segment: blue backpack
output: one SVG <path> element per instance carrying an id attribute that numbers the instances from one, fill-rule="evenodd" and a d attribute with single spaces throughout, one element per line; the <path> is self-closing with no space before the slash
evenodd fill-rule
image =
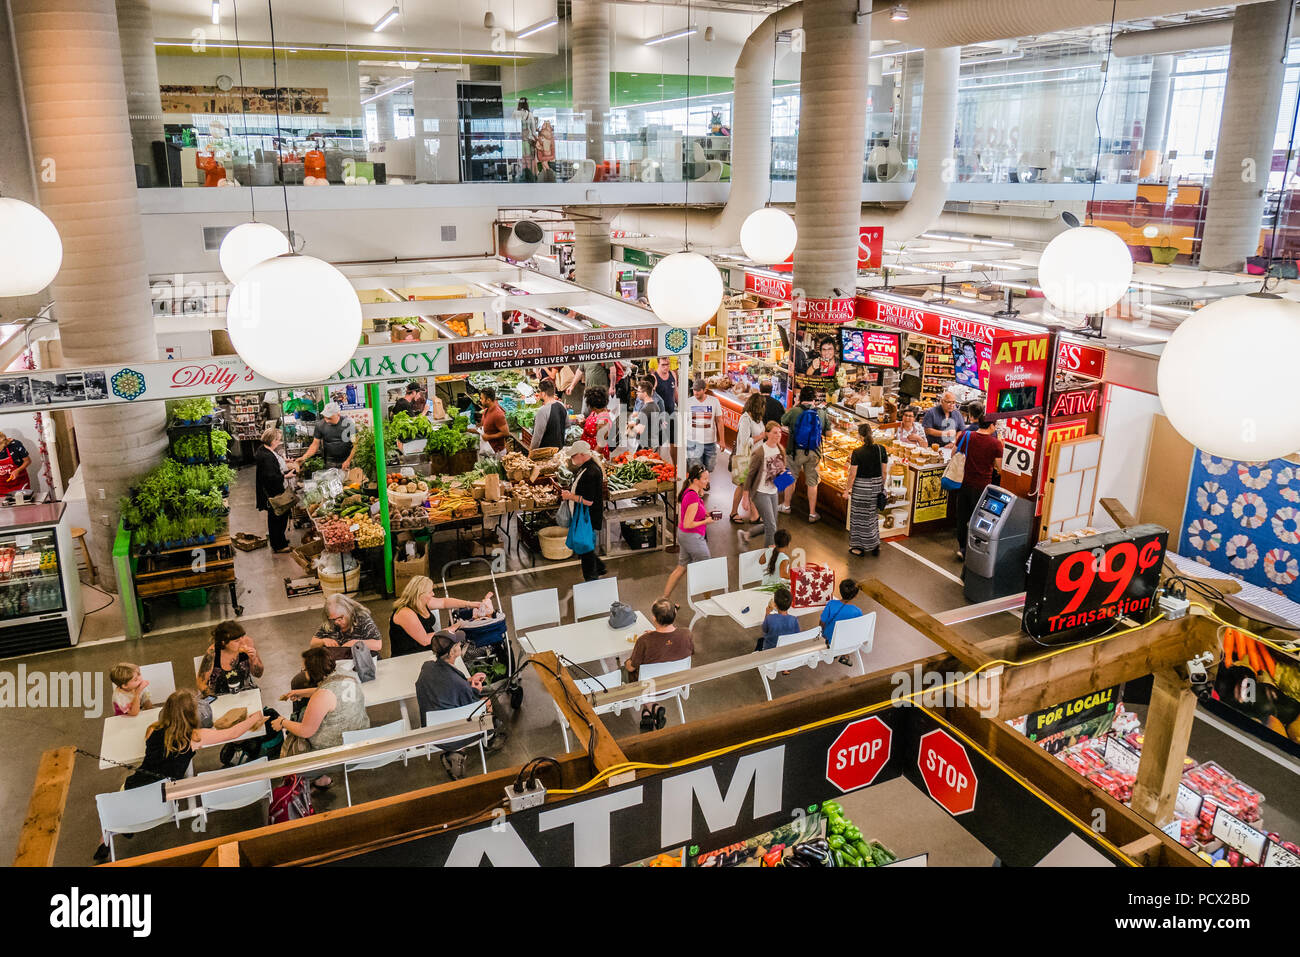
<path id="1" fill-rule="evenodd" d="M 813 451 L 819 451 L 822 443 L 822 421 L 820 413 L 816 409 L 808 408 L 801 413 L 796 425 L 794 441 L 796 450 Z"/>

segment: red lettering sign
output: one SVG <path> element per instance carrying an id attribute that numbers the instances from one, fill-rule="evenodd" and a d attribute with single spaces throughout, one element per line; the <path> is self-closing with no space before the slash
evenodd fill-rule
<path id="1" fill-rule="evenodd" d="M 802 298 L 794 301 L 793 308 L 794 318 L 808 322 L 837 323 L 848 322 L 855 318 L 855 298 Z"/>
<path id="2" fill-rule="evenodd" d="M 1064 371 L 1099 380 L 1104 379 L 1107 353 L 1105 349 L 1084 345 L 1062 340 L 1059 345 L 1057 361 L 1058 370 Z"/>
<path id="3" fill-rule="evenodd" d="M 962 316 L 946 315 L 888 300 L 878 300 L 863 295 L 856 301 L 856 313 L 859 318 L 882 325 L 947 341 L 953 336 L 957 336 L 991 344 L 997 330 L 995 326 Z"/>
<path id="4" fill-rule="evenodd" d="M 1044 405 L 1045 383 L 1049 361 L 1050 334 L 1030 334 L 999 331 L 993 339 L 993 359 L 988 381 L 988 409 L 991 416 L 997 418 L 1016 416 L 1042 411 Z"/>
<path id="5" fill-rule="evenodd" d="M 202 386 L 211 386 L 216 394 L 226 393 L 241 377 L 250 382 L 253 377 L 251 371 L 245 367 L 243 371 L 215 363 L 201 365 L 186 365 L 179 368 L 171 375 L 171 388 L 186 389 Z"/>
<path id="6" fill-rule="evenodd" d="M 881 266 L 883 259 L 883 227 L 860 227 L 858 250 L 858 269 L 875 269 Z"/>
<path id="7" fill-rule="evenodd" d="M 826 778 L 841 791 L 846 793 L 870 785 L 884 768 L 890 756 L 893 730 L 879 718 L 873 716 L 849 724 L 837 737 L 828 749 Z"/>
<path id="8" fill-rule="evenodd" d="M 745 275 L 745 290 L 759 297 L 785 302 L 791 300 L 793 288 L 791 279 L 768 275 L 746 270 Z"/>
<path id="9" fill-rule="evenodd" d="M 1099 401 L 1100 389 L 1093 388 L 1062 393 L 1057 395 L 1053 401 L 1050 412 L 1051 417 L 1071 416 L 1091 413 L 1097 410 Z"/>
<path id="10" fill-rule="evenodd" d="M 922 779 L 931 797 L 953 816 L 969 812 L 975 808 L 978 781 L 966 749 L 945 731 L 933 730 L 923 735 L 919 741 L 918 764 Z"/>

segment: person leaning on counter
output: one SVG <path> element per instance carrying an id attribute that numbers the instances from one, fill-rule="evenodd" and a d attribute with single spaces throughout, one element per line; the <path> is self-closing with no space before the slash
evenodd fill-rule
<path id="1" fill-rule="evenodd" d="M 354 428 L 350 421 L 343 421 L 341 408 L 337 402 L 327 402 L 315 423 L 313 440 L 297 462 L 301 464 L 312 457 L 319 448 L 322 452 L 325 468 L 340 468 L 346 471 L 350 465 L 354 450 L 352 439 Z"/>
<path id="2" fill-rule="evenodd" d="M 922 425 L 930 444 L 947 445 L 951 444 L 959 434 L 966 430 L 965 418 L 956 408 L 956 396 L 950 391 L 945 391 L 941 397 L 940 404 L 927 410 L 922 420 Z"/>
<path id="3" fill-rule="evenodd" d="M 31 484 L 28 467 L 31 463 L 31 457 L 23 444 L 16 439 L 12 439 L 0 432 L 0 495 L 5 495 L 20 491 L 27 491 L 31 489 Z"/>
<path id="4" fill-rule="evenodd" d="M 916 411 L 910 407 L 902 410 L 900 414 L 900 422 L 895 435 L 896 441 L 906 444 L 910 444 L 927 448 L 929 444 L 925 430 L 916 420 Z"/>

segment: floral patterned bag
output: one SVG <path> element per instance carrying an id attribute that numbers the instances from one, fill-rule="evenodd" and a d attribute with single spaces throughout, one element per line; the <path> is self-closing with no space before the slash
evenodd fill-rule
<path id="1" fill-rule="evenodd" d="M 820 606 L 829 602 L 835 595 L 835 572 L 831 569 L 816 563 L 808 563 L 803 549 L 796 548 L 792 552 L 789 565 L 790 587 L 794 607 L 801 608 Z"/>

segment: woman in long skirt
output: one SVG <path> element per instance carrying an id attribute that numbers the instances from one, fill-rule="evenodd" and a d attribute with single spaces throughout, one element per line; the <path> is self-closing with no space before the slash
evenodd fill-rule
<path id="1" fill-rule="evenodd" d="M 852 454 L 846 478 L 851 497 L 850 520 L 850 553 L 861 557 L 869 551 L 878 556 L 880 543 L 877 497 L 883 490 L 883 467 L 888 458 L 884 448 L 873 443 L 870 424 L 864 423 L 858 427 L 863 442 Z"/>

